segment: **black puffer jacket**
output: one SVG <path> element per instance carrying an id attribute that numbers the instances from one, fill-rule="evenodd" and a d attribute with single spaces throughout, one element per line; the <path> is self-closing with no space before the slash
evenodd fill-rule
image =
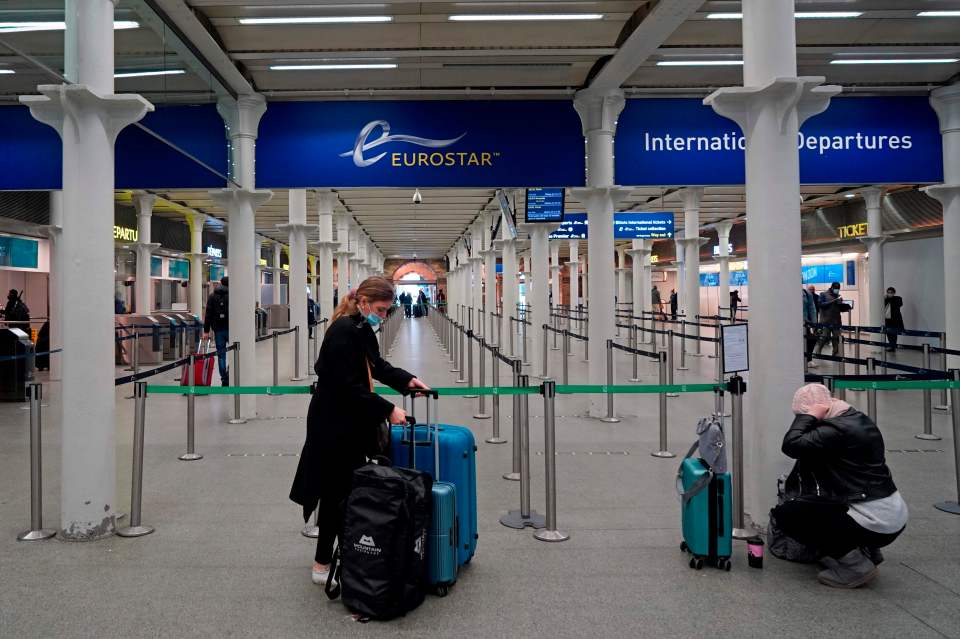
<path id="1" fill-rule="evenodd" d="M 886 462 L 883 437 L 876 425 L 864 414 L 852 408 L 836 417 L 819 421 L 810 415 L 802 414 L 797 416 L 784 438 L 782 448 L 784 454 L 801 462 L 804 474 L 810 476 L 804 481 L 803 496 L 816 496 L 845 503 L 874 500 L 890 496 L 897 490 Z"/>

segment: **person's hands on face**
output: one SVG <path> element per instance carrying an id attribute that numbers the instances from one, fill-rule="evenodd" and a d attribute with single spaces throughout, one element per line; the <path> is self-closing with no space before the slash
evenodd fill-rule
<path id="1" fill-rule="evenodd" d="M 815 404 L 809 408 L 807 414 L 813 417 L 819 421 L 823 420 L 829 410 L 829 404 Z"/>
<path id="2" fill-rule="evenodd" d="M 402 408 L 395 406 L 392 411 L 388 419 L 391 424 L 396 424 L 401 425 L 406 423 L 406 413 Z"/>
<path id="3" fill-rule="evenodd" d="M 421 389 L 424 390 L 430 390 L 429 386 L 428 386 L 420 380 L 415 377 L 410 380 L 408 385 L 408 389 L 413 390 Z"/>

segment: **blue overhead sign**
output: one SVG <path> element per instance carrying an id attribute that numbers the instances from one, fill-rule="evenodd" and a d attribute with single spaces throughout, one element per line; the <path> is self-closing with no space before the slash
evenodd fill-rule
<path id="1" fill-rule="evenodd" d="M 614 214 L 614 239 L 670 239 L 674 237 L 674 216 L 672 212 L 663 212 L 643 213 L 626 212 Z"/>
<path id="2" fill-rule="evenodd" d="M 571 101 L 374 101 L 368 102 L 271 102 L 261 122 L 258 141 L 257 186 L 264 188 L 297 188 L 322 186 L 353 187 L 427 186 L 436 187 L 521 187 L 533 184 L 584 185 L 584 143 L 580 121 Z"/>
<path id="3" fill-rule="evenodd" d="M 937 183 L 943 180 L 941 135 L 937 118 L 926 97 L 896 97 L 833 98 L 827 111 L 807 120 L 798 135 L 797 144 L 800 156 L 800 180 L 802 184 Z M 616 182 L 625 185 L 739 185 L 744 183 L 744 159 L 745 137 L 737 124 L 717 114 L 698 99 L 640 99 L 628 101 L 618 121 L 616 140 Z"/>
<path id="4" fill-rule="evenodd" d="M 561 222 L 564 214 L 564 206 L 565 188 L 528 188 L 526 194 L 525 222 L 529 223 L 544 222 Z"/>
<path id="5" fill-rule="evenodd" d="M 566 213 L 558 229 L 549 235 L 549 239 L 562 240 L 579 239 L 577 240 L 587 239 L 588 235 L 587 213 Z"/>
<path id="6" fill-rule="evenodd" d="M 837 281 L 843 281 L 844 277 L 844 265 L 841 263 L 823 264 L 806 265 L 802 266 L 802 284 L 828 284 Z"/>

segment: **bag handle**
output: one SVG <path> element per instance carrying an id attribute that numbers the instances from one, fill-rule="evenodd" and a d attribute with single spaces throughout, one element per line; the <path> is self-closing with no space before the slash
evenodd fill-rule
<path id="1" fill-rule="evenodd" d="M 339 544 L 333 555 L 330 566 L 326 583 L 324 587 L 324 592 L 330 600 L 334 600 L 340 597 L 341 591 L 340 577 L 341 569 L 341 556 Z"/>

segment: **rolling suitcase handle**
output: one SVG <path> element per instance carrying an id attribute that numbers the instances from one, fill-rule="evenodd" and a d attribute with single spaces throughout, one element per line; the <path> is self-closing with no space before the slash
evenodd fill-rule
<path id="1" fill-rule="evenodd" d="M 418 389 L 410 393 L 410 403 L 411 413 L 414 413 L 414 404 L 416 396 L 423 396 L 427 397 L 426 410 L 426 423 L 428 436 L 431 436 L 431 418 L 430 399 L 432 398 L 436 408 L 439 409 L 439 395 L 438 391 L 431 389 Z M 433 434 L 432 434 L 434 450 L 434 475 L 438 480 L 440 476 L 439 423 L 437 419 L 437 423 L 433 425 Z M 407 415 L 407 422 L 410 426 L 410 438 L 409 467 L 415 469 L 415 448 L 416 444 L 415 433 L 416 418 L 411 415 Z M 404 404 L 407 402 L 404 397 Z"/>

